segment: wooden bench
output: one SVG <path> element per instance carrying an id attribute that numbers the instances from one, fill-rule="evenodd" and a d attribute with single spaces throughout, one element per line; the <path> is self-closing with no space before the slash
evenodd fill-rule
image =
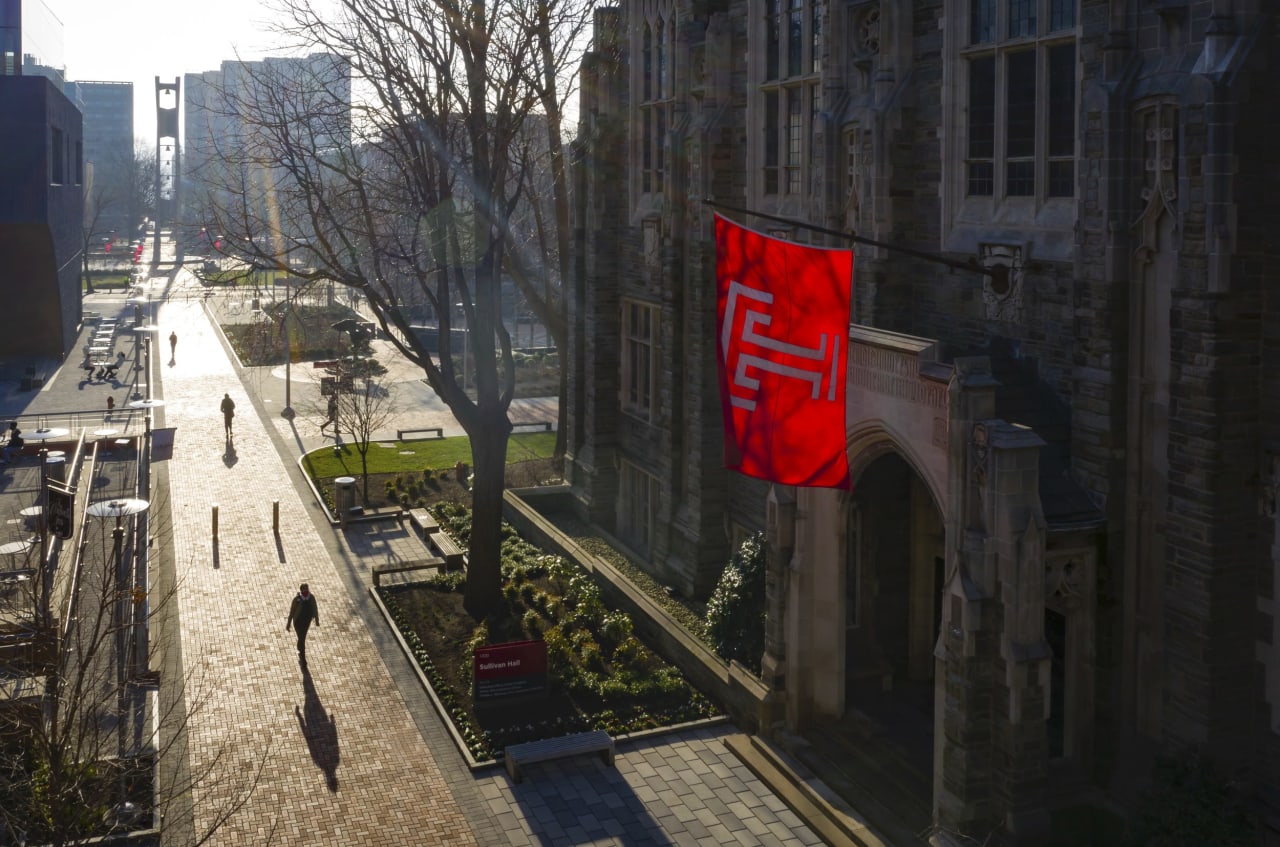
<path id="1" fill-rule="evenodd" d="M 443 431 L 442 427 L 423 427 L 425 428 L 402 429 L 397 431 L 397 440 L 402 441 L 414 440 L 439 439 L 443 439 Z M 433 435 L 418 435 L 411 438 L 405 436 L 408 434 L 416 434 L 418 433 L 433 433 Z"/>
<path id="2" fill-rule="evenodd" d="M 523 765 L 588 753 L 600 753 L 608 766 L 614 766 L 615 747 L 613 738 L 602 729 L 588 732 L 508 746 L 504 751 L 504 763 L 510 778 L 515 782 L 522 781 L 521 769 Z"/>
<path id="3" fill-rule="evenodd" d="M 381 585 L 384 577 L 407 574 L 425 570 L 434 570 L 438 572 L 443 572 L 447 566 L 446 560 L 436 557 L 426 559 L 403 562 L 398 564 L 374 565 L 372 571 L 375 587 Z"/>
<path id="4" fill-rule="evenodd" d="M 513 422 L 512 427 L 513 432 L 523 429 L 535 431 L 552 431 L 552 423 L 548 421 L 532 421 L 530 422 Z"/>
<path id="5" fill-rule="evenodd" d="M 448 570 L 455 570 L 463 568 L 465 564 L 465 555 L 461 547 L 443 530 L 437 530 L 428 534 L 428 543 L 446 560 Z"/>
<path id="6" fill-rule="evenodd" d="M 411 509 L 408 513 L 409 520 L 422 541 L 426 543 L 430 534 L 440 531 L 439 523 L 427 509 Z"/>

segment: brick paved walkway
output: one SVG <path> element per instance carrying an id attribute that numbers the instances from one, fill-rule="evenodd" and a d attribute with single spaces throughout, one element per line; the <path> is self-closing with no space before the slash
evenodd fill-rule
<path id="1" fill-rule="evenodd" d="M 528 766 L 524 783 L 512 784 L 500 767 L 471 773 L 367 595 L 372 565 L 391 556 L 409 556 L 406 530 L 392 525 L 354 525 L 345 534 L 332 531 L 303 485 L 291 457 L 322 442 L 316 421 L 282 418 L 279 380 L 260 369 L 238 373 L 197 295 L 187 302 L 183 288 L 200 289 L 186 273 L 182 279 L 157 316 L 156 395 L 165 398 L 155 425 L 177 427 L 172 460 L 160 462 L 151 500 L 157 563 L 171 553 L 176 567 L 181 657 L 170 651 L 170 624 L 162 620 L 152 632 L 154 661 L 163 668 L 165 691 L 185 681 L 179 706 L 190 713 L 187 749 L 199 786 L 192 799 L 196 826 L 202 830 L 251 786 L 254 792 L 208 844 L 227 845 L 563 845 L 814 845 L 820 840 L 724 746 L 730 723 L 619 742 L 615 769 L 592 757 Z M 0 407 L 6 415 L 31 415 L 103 408 L 108 395 L 123 409 L 133 386 L 83 382 L 72 359 L 38 392 L 18 392 L 16 382 L 0 384 Z M 308 639 L 309 676 L 296 661 L 293 636 L 283 631 L 288 604 L 300 581 L 308 581 L 320 599 L 321 625 Z M 404 425 L 457 427 L 448 412 L 427 401 L 404 411 Z M 218 404 L 225 391 L 237 402 L 235 449 L 227 449 Z M 95 296 L 85 307 L 124 317 L 131 311 L 122 296 Z M 534 400 L 512 413 L 537 421 L 554 416 L 554 407 Z M 181 803 L 166 825 L 180 836 L 185 832 Z M 277 541 L 271 526 L 273 500 L 279 500 L 282 533 Z M 175 361 L 169 363 L 167 337 L 174 330 L 179 336 Z M 218 541 L 212 541 L 211 508 L 219 505 Z M 156 276 L 148 287 L 160 295 L 167 280 Z"/>
<path id="2" fill-rule="evenodd" d="M 737 729 L 728 724 L 621 742 L 613 770 L 593 757 L 529 766 L 525 782 L 513 785 L 500 767 L 471 774 L 367 597 L 371 566 L 393 552 L 401 527 L 353 526 L 345 535 L 328 530 L 310 496 L 302 497 L 289 455 L 319 442 L 314 422 L 285 420 L 260 371 L 247 380 L 236 369 L 199 300 L 175 298 L 161 306 L 157 394 L 165 399 L 156 424 L 176 428 L 172 460 L 164 463 L 168 488 L 156 491 L 169 515 L 176 572 L 191 771 L 201 782 L 192 799 L 197 833 L 251 787 L 247 801 L 207 843 L 221 845 L 560 845 L 814 845 L 822 842 L 724 746 L 723 738 Z M 308 638 L 309 674 L 297 663 L 293 635 L 282 630 L 289 602 L 301 580 L 309 582 L 320 603 L 321 623 Z M 84 391 L 65 380 L 31 405 L 74 408 Z M 224 441 L 219 402 L 228 391 L 237 404 L 235 439 Z M 177 356 L 169 363 L 163 336 L 178 332 Z M 272 503 L 279 500 L 281 536 L 272 534 Z M 212 506 L 218 505 L 218 538 L 212 537 Z M 168 527 L 152 527 L 163 538 Z"/>
<path id="3" fill-rule="evenodd" d="M 188 704 L 204 701 L 190 728 L 191 772 L 214 775 L 193 796 L 197 830 L 201 832 L 261 765 L 261 780 L 245 805 L 209 843 L 232 845 L 262 843 L 273 830 L 279 842 L 294 845 L 346 845 L 475 844 L 472 832 L 351 602 L 274 446 L 224 352 L 216 332 L 197 303 L 172 302 L 163 308 L 162 326 L 179 334 L 175 365 L 161 364 L 166 424 L 177 429 L 169 482 L 184 665 L 197 690 L 188 693 Z M 283 630 L 289 602 L 301 581 L 309 582 L 319 601 L 320 623 L 308 640 L 309 675 L 299 668 L 292 635 Z M 227 391 L 238 405 L 234 440 L 225 442 L 218 404 Z M 282 531 L 278 546 L 271 529 L 272 500 L 279 500 Z M 211 538 L 212 506 L 219 506 L 218 539 Z"/>

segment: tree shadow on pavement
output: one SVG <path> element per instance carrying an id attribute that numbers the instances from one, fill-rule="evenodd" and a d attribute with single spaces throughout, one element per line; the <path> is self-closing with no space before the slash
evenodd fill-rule
<path id="1" fill-rule="evenodd" d="M 295 714 L 312 759 L 325 775 L 326 785 L 331 792 L 338 791 L 338 781 L 336 773 L 341 758 L 337 735 L 336 719 L 332 712 L 326 712 L 318 696 L 309 670 L 304 663 L 302 667 L 305 698 L 303 707 L 295 706 Z"/>

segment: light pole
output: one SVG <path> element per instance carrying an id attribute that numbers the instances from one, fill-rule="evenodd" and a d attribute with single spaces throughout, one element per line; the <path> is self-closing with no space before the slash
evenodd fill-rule
<path id="1" fill-rule="evenodd" d="M 285 405 L 281 415 L 290 420 L 296 415 L 291 404 L 291 371 L 292 349 L 291 337 L 288 330 L 288 323 L 293 307 L 293 287 L 286 279 L 286 307 L 281 319 L 283 334 L 285 339 L 286 365 L 286 390 Z"/>

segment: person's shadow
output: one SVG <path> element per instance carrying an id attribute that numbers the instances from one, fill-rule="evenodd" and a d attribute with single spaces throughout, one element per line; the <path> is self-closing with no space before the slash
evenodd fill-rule
<path id="1" fill-rule="evenodd" d="M 340 756 L 335 717 L 332 712 L 326 713 L 319 699 L 309 670 L 304 664 L 302 668 L 305 697 L 304 707 L 295 706 L 295 714 L 312 759 L 325 775 L 326 785 L 331 792 L 338 792 L 337 770 Z"/>
<path id="2" fill-rule="evenodd" d="M 231 436 L 227 436 L 225 444 L 225 451 L 223 457 L 224 465 L 229 468 L 233 466 L 237 463 L 238 459 L 233 440 Z"/>

